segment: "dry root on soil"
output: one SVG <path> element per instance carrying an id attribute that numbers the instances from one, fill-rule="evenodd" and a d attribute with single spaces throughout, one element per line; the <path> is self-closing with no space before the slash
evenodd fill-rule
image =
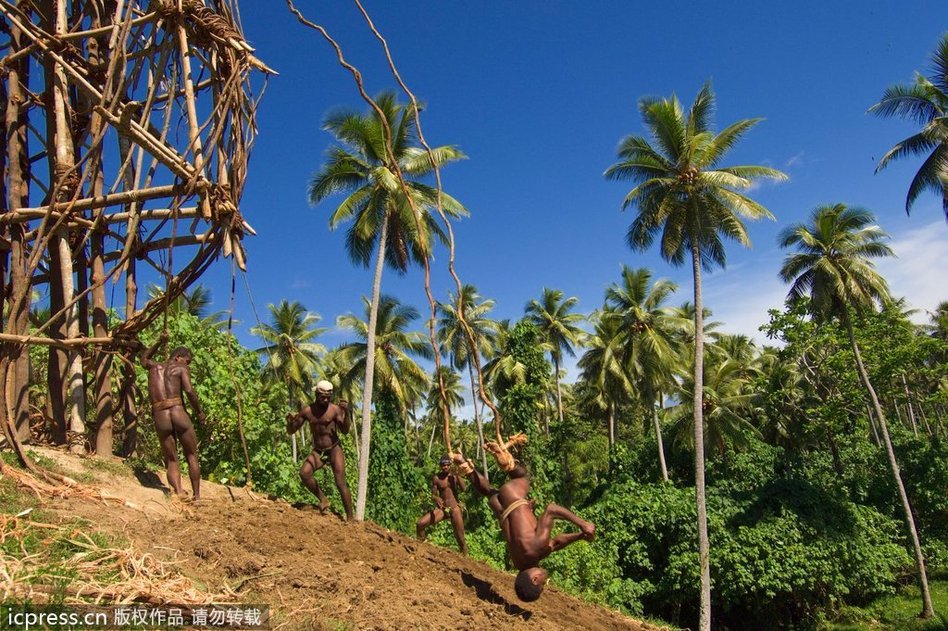
<path id="1" fill-rule="evenodd" d="M 162 561 L 147 553 L 140 553 L 131 547 L 112 547 L 98 543 L 78 527 L 68 527 L 32 521 L 26 518 L 27 511 L 16 516 L 0 515 L 0 543 L 6 550 L 19 549 L 21 553 L 0 555 L 0 599 L 43 603 L 59 593 L 64 596 L 64 603 L 126 604 L 133 603 L 196 605 L 237 601 L 236 594 L 231 589 L 218 593 L 201 592 L 192 580 L 178 573 L 173 562 Z M 28 554 L 26 540 L 32 528 L 50 532 L 48 538 L 43 541 L 42 551 L 55 541 L 77 551 L 69 558 L 52 565 L 42 552 Z M 57 576 L 49 570 L 56 567 L 69 567 L 70 576 Z"/>

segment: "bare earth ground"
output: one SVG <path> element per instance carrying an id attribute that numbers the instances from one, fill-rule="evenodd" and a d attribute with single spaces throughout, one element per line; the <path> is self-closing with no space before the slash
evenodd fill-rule
<path id="1" fill-rule="evenodd" d="M 167 498 L 163 475 L 118 473 L 123 467 L 96 468 L 87 459 L 46 448 L 30 448 L 55 461 L 67 472 L 94 474 L 96 487 L 134 503 L 139 509 L 74 498 L 45 500 L 46 506 L 63 516 L 87 518 L 101 531 L 125 536 L 139 551 L 177 562 L 181 572 L 216 592 L 226 584 L 240 593 L 244 602 L 271 605 L 273 629 L 541 629 L 640 630 L 659 629 L 569 596 L 550 586 L 536 603 L 521 603 L 513 592 L 513 576 L 448 550 L 417 541 L 370 523 L 346 524 L 337 515 L 322 515 L 312 510 L 298 510 L 284 502 L 255 497 L 243 489 L 231 488 L 202 481 L 202 504 L 182 509 Z"/>

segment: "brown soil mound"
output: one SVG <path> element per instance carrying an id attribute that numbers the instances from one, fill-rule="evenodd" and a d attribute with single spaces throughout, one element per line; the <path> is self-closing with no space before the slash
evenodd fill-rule
<path id="1" fill-rule="evenodd" d="M 93 473 L 96 487 L 132 502 L 137 508 L 77 499 L 47 499 L 48 507 L 63 515 L 87 518 L 100 530 L 126 536 L 140 551 L 178 562 L 181 572 L 214 590 L 226 585 L 240 593 L 244 602 L 271 605 L 273 629 L 612 629 L 645 630 L 658 628 L 587 603 L 548 587 L 537 603 L 521 603 L 514 594 L 512 576 L 454 552 L 408 538 L 369 522 L 348 524 L 335 515 L 323 515 L 313 510 L 299 510 L 281 501 L 271 501 L 251 495 L 248 491 L 202 482 L 202 501 L 197 507 L 170 501 L 160 478 L 151 474 L 134 476 L 95 466 L 87 459 L 44 448 L 34 448 L 67 471 Z"/>

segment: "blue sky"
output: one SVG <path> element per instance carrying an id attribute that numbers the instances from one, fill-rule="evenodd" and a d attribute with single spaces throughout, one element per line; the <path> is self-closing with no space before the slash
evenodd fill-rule
<path id="1" fill-rule="evenodd" d="M 727 330 L 752 334 L 786 293 L 776 274 L 782 257 L 775 237 L 787 224 L 804 220 L 817 204 L 843 202 L 875 211 L 900 258 L 881 265 L 895 292 L 923 310 L 948 297 L 941 269 L 948 256 L 948 230 L 935 195 L 919 199 L 910 218 L 904 212 L 905 192 L 919 162 L 907 161 L 874 175 L 877 159 L 914 129 L 910 125 L 865 114 L 887 86 L 910 80 L 915 70 L 927 71 L 931 52 L 948 24 L 948 5 L 943 0 L 916 2 L 680 3 L 578 2 L 366 2 L 367 9 L 390 45 L 399 69 L 412 91 L 427 104 L 421 122 L 431 145 L 457 144 L 471 159 L 445 168 L 444 188 L 468 207 L 472 216 L 456 225 L 458 270 L 462 279 L 497 301 L 497 318 L 519 318 L 525 303 L 550 285 L 579 298 L 584 313 L 600 306 L 605 286 L 618 279 L 620 265 L 644 266 L 680 284 L 679 303 L 691 297 L 690 267 L 672 268 L 655 253 L 632 253 L 623 240 L 633 212 L 619 212 L 628 185 L 603 179 L 622 136 L 643 131 L 636 104 L 642 96 L 676 94 L 688 104 L 705 81 L 711 79 L 718 101 L 717 128 L 750 116 L 765 118 L 730 155 L 729 164 L 766 164 L 786 171 L 789 182 L 762 185 L 753 193 L 778 219 L 750 225 L 753 249 L 729 245 L 727 269 L 705 276 L 705 301 Z M 337 64 L 332 50 L 318 34 L 299 25 L 282 2 L 241 2 L 244 32 L 262 60 L 281 73 L 269 81 L 258 114 L 259 129 L 241 209 L 260 235 L 247 240 L 250 285 L 260 318 L 266 318 L 266 305 L 284 299 L 300 301 L 329 327 L 342 312 L 362 313 L 361 297 L 371 291 L 371 270 L 352 267 L 344 251 L 344 231 L 330 232 L 326 222 L 337 198 L 312 209 L 305 200 L 308 180 L 321 164 L 332 137 L 320 128 L 325 112 L 340 106 L 366 110 L 350 75 Z M 298 0 L 297 6 L 339 40 L 347 57 L 364 73 L 370 94 L 395 87 L 381 50 L 353 4 Z M 420 269 L 399 277 L 387 269 L 382 290 L 427 312 Z M 231 265 L 221 262 L 205 278 L 218 310 L 228 308 Z M 246 331 L 255 323 L 246 292 L 239 281 L 236 310 L 242 342 L 257 344 Z M 443 250 L 436 254 L 433 288 L 440 299 L 452 287 Z M 332 330 L 321 341 L 334 346 L 346 336 Z"/>

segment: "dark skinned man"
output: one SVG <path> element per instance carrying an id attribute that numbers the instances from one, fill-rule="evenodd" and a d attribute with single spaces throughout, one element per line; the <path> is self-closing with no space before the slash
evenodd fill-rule
<path id="1" fill-rule="evenodd" d="M 423 542 L 426 537 L 426 529 L 450 517 L 456 539 L 462 554 L 467 554 L 467 548 L 464 535 L 464 525 L 462 508 L 458 500 L 458 491 L 466 491 L 466 484 L 463 478 L 451 472 L 452 461 L 450 456 L 443 456 L 440 461 L 440 471 L 432 476 L 432 497 L 436 508 L 428 512 L 416 522 L 416 530 L 418 538 Z"/>
<path id="2" fill-rule="evenodd" d="M 347 517 L 351 521 L 353 517 L 352 498 L 346 482 L 344 454 L 339 441 L 339 433 L 349 433 L 350 423 L 347 403 L 341 401 L 339 406 L 331 402 L 333 387 L 329 381 L 319 381 L 314 390 L 316 397 L 315 402 L 302 408 L 297 414 L 287 414 L 287 432 L 292 434 L 301 428 L 304 423 L 308 422 L 310 426 L 314 447 L 301 466 L 299 474 L 304 484 L 319 500 L 319 510 L 326 511 L 329 507 L 329 502 L 314 476 L 314 472 L 329 464 L 333 472 L 336 485 L 340 493 Z"/>

